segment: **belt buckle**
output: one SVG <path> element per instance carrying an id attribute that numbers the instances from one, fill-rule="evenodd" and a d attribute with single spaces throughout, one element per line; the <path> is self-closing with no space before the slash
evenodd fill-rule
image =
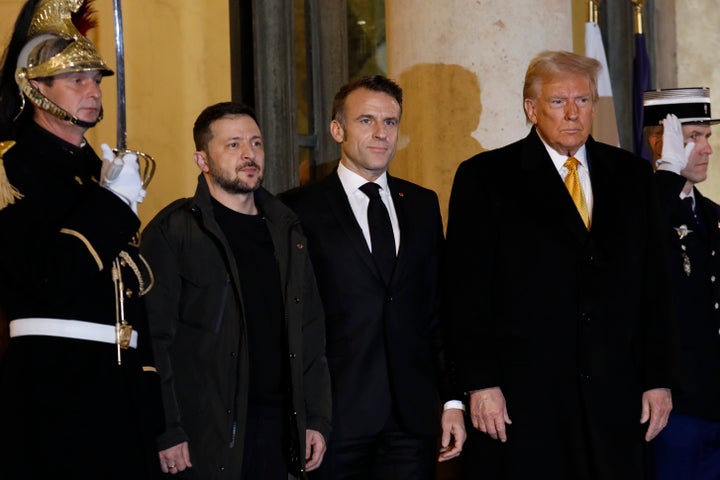
<path id="1" fill-rule="evenodd" d="M 125 322 L 118 326 L 116 340 L 118 345 L 123 349 L 127 350 L 130 346 L 133 327 L 129 324 Z"/>

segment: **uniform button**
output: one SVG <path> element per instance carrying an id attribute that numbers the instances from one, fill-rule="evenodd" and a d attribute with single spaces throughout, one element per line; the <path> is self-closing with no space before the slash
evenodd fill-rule
<path id="1" fill-rule="evenodd" d="M 293 353 L 290 353 L 289 356 L 291 359 L 295 359 L 297 355 Z"/>
<path id="2" fill-rule="evenodd" d="M 586 323 L 588 324 L 591 323 L 591 319 L 590 315 L 586 312 L 583 312 L 582 315 L 582 320 Z"/>
<path id="3" fill-rule="evenodd" d="M 235 352 L 231 352 L 230 354 L 231 358 L 235 358 L 237 355 L 237 353 Z"/>
<path id="4" fill-rule="evenodd" d="M 711 256 L 715 256 L 715 251 L 713 251 L 715 250 L 711 251 Z"/>
<path id="5" fill-rule="evenodd" d="M 231 414 L 231 410 L 230 409 L 226 409 L 226 414 L 230 415 Z"/>
<path id="6" fill-rule="evenodd" d="M 297 412 L 295 411 L 293 411 L 292 414 L 293 416 L 297 416 Z"/>
<path id="7" fill-rule="evenodd" d="M 221 465 L 220 467 L 219 465 L 219 469 L 222 473 L 223 472 L 225 471 L 225 467 Z"/>
<path id="8" fill-rule="evenodd" d="M 714 307 L 714 308 L 716 311 L 719 307 L 720 309 L 720 304 L 717 302 L 715 302 Z"/>
<path id="9" fill-rule="evenodd" d="M 590 376 L 586 374 L 582 373 L 581 372 L 580 377 L 581 381 L 585 383 L 589 382 L 590 378 Z"/>
<path id="10" fill-rule="evenodd" d="M 710 278 L 710 279 L 713 284 L 716 280 L 716 276 L 714 275 L 713 274 Z"/>
<path id="11" fill-rule="evenodd" d="M 300 301 L 301 301 L 299 297 L 295 297 L 294 300 L 295 303 L 300 303 Z"/>
<path id="12" fill-rule="evenodd" d="M 683 243 L 681 246 L 681 249 L 684 251 L 686 251 L 687 248 L 686 247 Z"/>
<path id="13" fill-rule="evenodd" d="M 389 303 L 393 301 L 393 297 L 391 296 L 387 296 L 386 299 L 385 299 L 387 303 Z"/>
<path id="14" fill-rule="evenodd" d="M 132 290 L 128 288 L 127 288 L 125 292 L 126 299 L 127 298 L 132 298 L 133 294 Z"/>
<path id="15" fill-rule="evenodd" d="M 297 243 L 296 246 L 297 249 L 302 249 L 304 248 L 304 244 L 302 243 Z"/>

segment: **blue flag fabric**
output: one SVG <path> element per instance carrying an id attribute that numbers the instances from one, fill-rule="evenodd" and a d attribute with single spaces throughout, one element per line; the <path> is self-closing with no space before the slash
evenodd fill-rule
<path id="1" fill-rule="evenodd" d="M 643 124 L 644 120 L 643 109 L 643 92 L 651 90 L 650 71 L 650 64 L 646 46 L 645 34 L 635 33 L 635 56 L 633 64 L 633 147 L 636 154 L 650 161 L 652 158 L 648 148 L 643 138 Z"/>

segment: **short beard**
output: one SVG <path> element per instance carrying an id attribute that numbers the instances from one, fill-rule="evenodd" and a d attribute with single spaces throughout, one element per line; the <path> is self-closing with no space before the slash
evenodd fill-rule
<path id="1" fill-rule="evenodd" d="M 263 175 L 259 174 L 256 182 L 254 186 L 247 183 L 236 177 L 234 178 L 228 178 L 214 168 L 214 162 L 208 162 L 208 167 L 210 176 L 216 185 L 225 191 L 232 194 L 245 194 L 252 193 L 257 190 L 262 186 L 263 179 Z M 258 166 L 253 162 L 248 162 L 237 168 L 239 170 L 251 166 Z"/>

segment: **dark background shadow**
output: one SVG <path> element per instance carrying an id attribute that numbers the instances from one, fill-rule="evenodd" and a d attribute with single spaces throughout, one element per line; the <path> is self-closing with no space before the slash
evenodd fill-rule
<path id="1" fill-rule="evenodd" d="M 483 147 L 472 135 L 479 125 L 482 108 L 479 82 L 476 74 L 459 65 L 451 64 L 417 64 L 402 72 L 396 80 L 403 89 L 403 116 L 401 122 L 401 143 L 390 168 L 392 174 L 409 180 L 436 191 L 440 199 L 441 208 L 445 221 L 452 182 L 458 165 L 464 160 L 482 151 Z"/>

